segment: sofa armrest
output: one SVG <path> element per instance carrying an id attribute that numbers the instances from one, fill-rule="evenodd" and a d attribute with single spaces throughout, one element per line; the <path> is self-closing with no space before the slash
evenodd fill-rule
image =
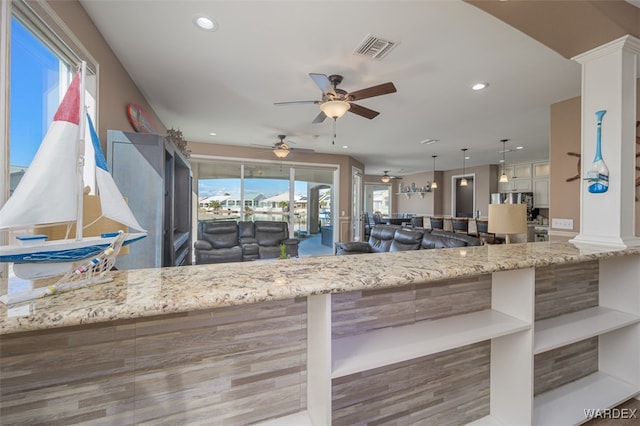
<path id="1" fill-rule="evenodd" d="M 339 242 L 335 243 L 336 251 L 336 255 L 352 254 L 367 253 L 371 253 L 371 247 L 368 242 L 360 241 L 352 241 L 350 242 Z"/>
<path id="2" fill-rule="evenodd" d="M 298 251 L 299 245 L 299 239 L 295 238 L 291 238 L 280 241 L 280 244 L 284 244 L 286 249 L 286 252 L 289 257 L 298 257 L 299 255 Z"/>
<path id="3" fill-rule="evenodd" d="M 212 244 L 207 241 L 203 240 L 197 240 L 194 245 L 194 248 L 197 250 L 210 250 L 213 248 Z"/>

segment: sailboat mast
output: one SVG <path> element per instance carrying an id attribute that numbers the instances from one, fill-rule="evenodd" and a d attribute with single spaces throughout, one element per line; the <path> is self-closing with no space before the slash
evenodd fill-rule
<path id="1" fill-rule="evenodd" d="M 85 84 L 86 62 L 82 60 L 80 67 L 80 103 L 78 136 L 76 141 L 77 163 L 76 173 L 77 181 L 77 195 L 78 199 L 77 204 L 76 231 L 76 240 L 82 240 L 83 236 L 83 217 L 84 185 L 83 174 L 84 166 L 86 119 L 85 96 Z"/>

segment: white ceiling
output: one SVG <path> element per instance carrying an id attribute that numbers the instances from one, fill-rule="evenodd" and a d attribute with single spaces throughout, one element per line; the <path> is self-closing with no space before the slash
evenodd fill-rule
<path id="1" fill-rule="evenodd" d="M 274 144 L 278 134 L 285 134 L 300 148 L 311 148 L 317 152 L 347 154 L 364 163 L 367 174 L 381 174 L 385 169 L 398 176 L 432 169 L 432 155 L 438 155 L 437 170 L 461 168 L 463 148 L 469 148 L 467 166 L 500 163 L 501 139 L 511 139 L 506 148 L 525 147 L 507 154 L 507 163 L 548 159 L 549 119 L 550 104 L 580 95 L 580 66 L 484 12 L 462 1 L 148 1 L 80 0 L 95 23 L 165 126 L 179 128 L 187 140 L 235 145 Z M 398 92 L 357 102 L 381 113 L 371 120 L 349 113 L 337 121 L 337 138 L 334 146 L 332 120 L 311 124 L 319 111 L 317 104 L 274 106 L 274 102 L 321 99 L 321 92 L 307 74 L 311 72 L 345 76 L 340 88 L 351 91 L 390 81 L 394 83 Z M 368 33 L 395 41 L 400 44 L 380 61 L 353 55 L 353 51 Z M 214 32 L 204 32 L 191 23 L 195 14 L 205 14 L 215 19 L 220 27 Z M 483 92 L 474 92 L 469 87 L 480 80 L 491 84 Z M 429 137 L 440 141 L 429 146 L 419 143 Z"/>

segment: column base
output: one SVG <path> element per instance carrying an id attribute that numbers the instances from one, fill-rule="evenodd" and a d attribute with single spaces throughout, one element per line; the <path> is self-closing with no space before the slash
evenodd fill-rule
<path id="1" fill-rule="evenodd" d="M 640 237 L 631 236 L 625 237 L 618 237 L 602 236 L 580 234 L 568 242 L 578 245 L 603 245 L 623 248 L 640 246 Z"/>

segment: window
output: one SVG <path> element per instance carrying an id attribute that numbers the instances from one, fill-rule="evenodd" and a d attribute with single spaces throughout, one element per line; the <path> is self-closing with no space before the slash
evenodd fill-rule
<path id="1" fill-rule="evenodd" d="M 22 24 L 13 16 L 11 22 L 11 66 L 10 131 L 10 159 L 11 169 L 25 168 L 29 166 L 46 132 L 64 92 L 62 85 L 69 82 L 70 69 L 46 46 Z"/>
<path id="2" fill-rule="evenodd" d="M 82 60 L 87 61 L 86 89 L 85 98 L 89 113 L 96 123 L 96 105 L 95 96 L 97 84 L 95 62 L 86 54 L 82 54 L 83 49 L 71 41 L 67 29 L 62 27 L 45 4 L 18 0 L 11 3 L 10 51 L 9 146 L 10 195 L 31 162 L 52 120 L 54 114 L 71 81 L 77 65 Z M 93 187 L 93 177 L 86 176 L 87 183 Z M 86 158 L 89 163 L 93 163 L 93 158 Z"/>
<path id="3" fill-rule="evenodd" d="M 332 234 L 333 190 L 336 177 L 336 169 L 332 167 L 308 166 L 299 165 L 291 166 L 273 162 L 248 162 L 236 163 L 227 159 L 209 160 L 197 160 L 192 157 L 191 162 L 198 171 L 197 183 L 199 199 L 198 221 L 227 220 L 270 221 L 284 221 L 289 223 L 290 234 L 302 240 L 308 239 L 300 247 L 300 255 L 320 254 L 329 255 L 333 253 Z M 330 235 L 321 235 L 323 227 Z"/>

